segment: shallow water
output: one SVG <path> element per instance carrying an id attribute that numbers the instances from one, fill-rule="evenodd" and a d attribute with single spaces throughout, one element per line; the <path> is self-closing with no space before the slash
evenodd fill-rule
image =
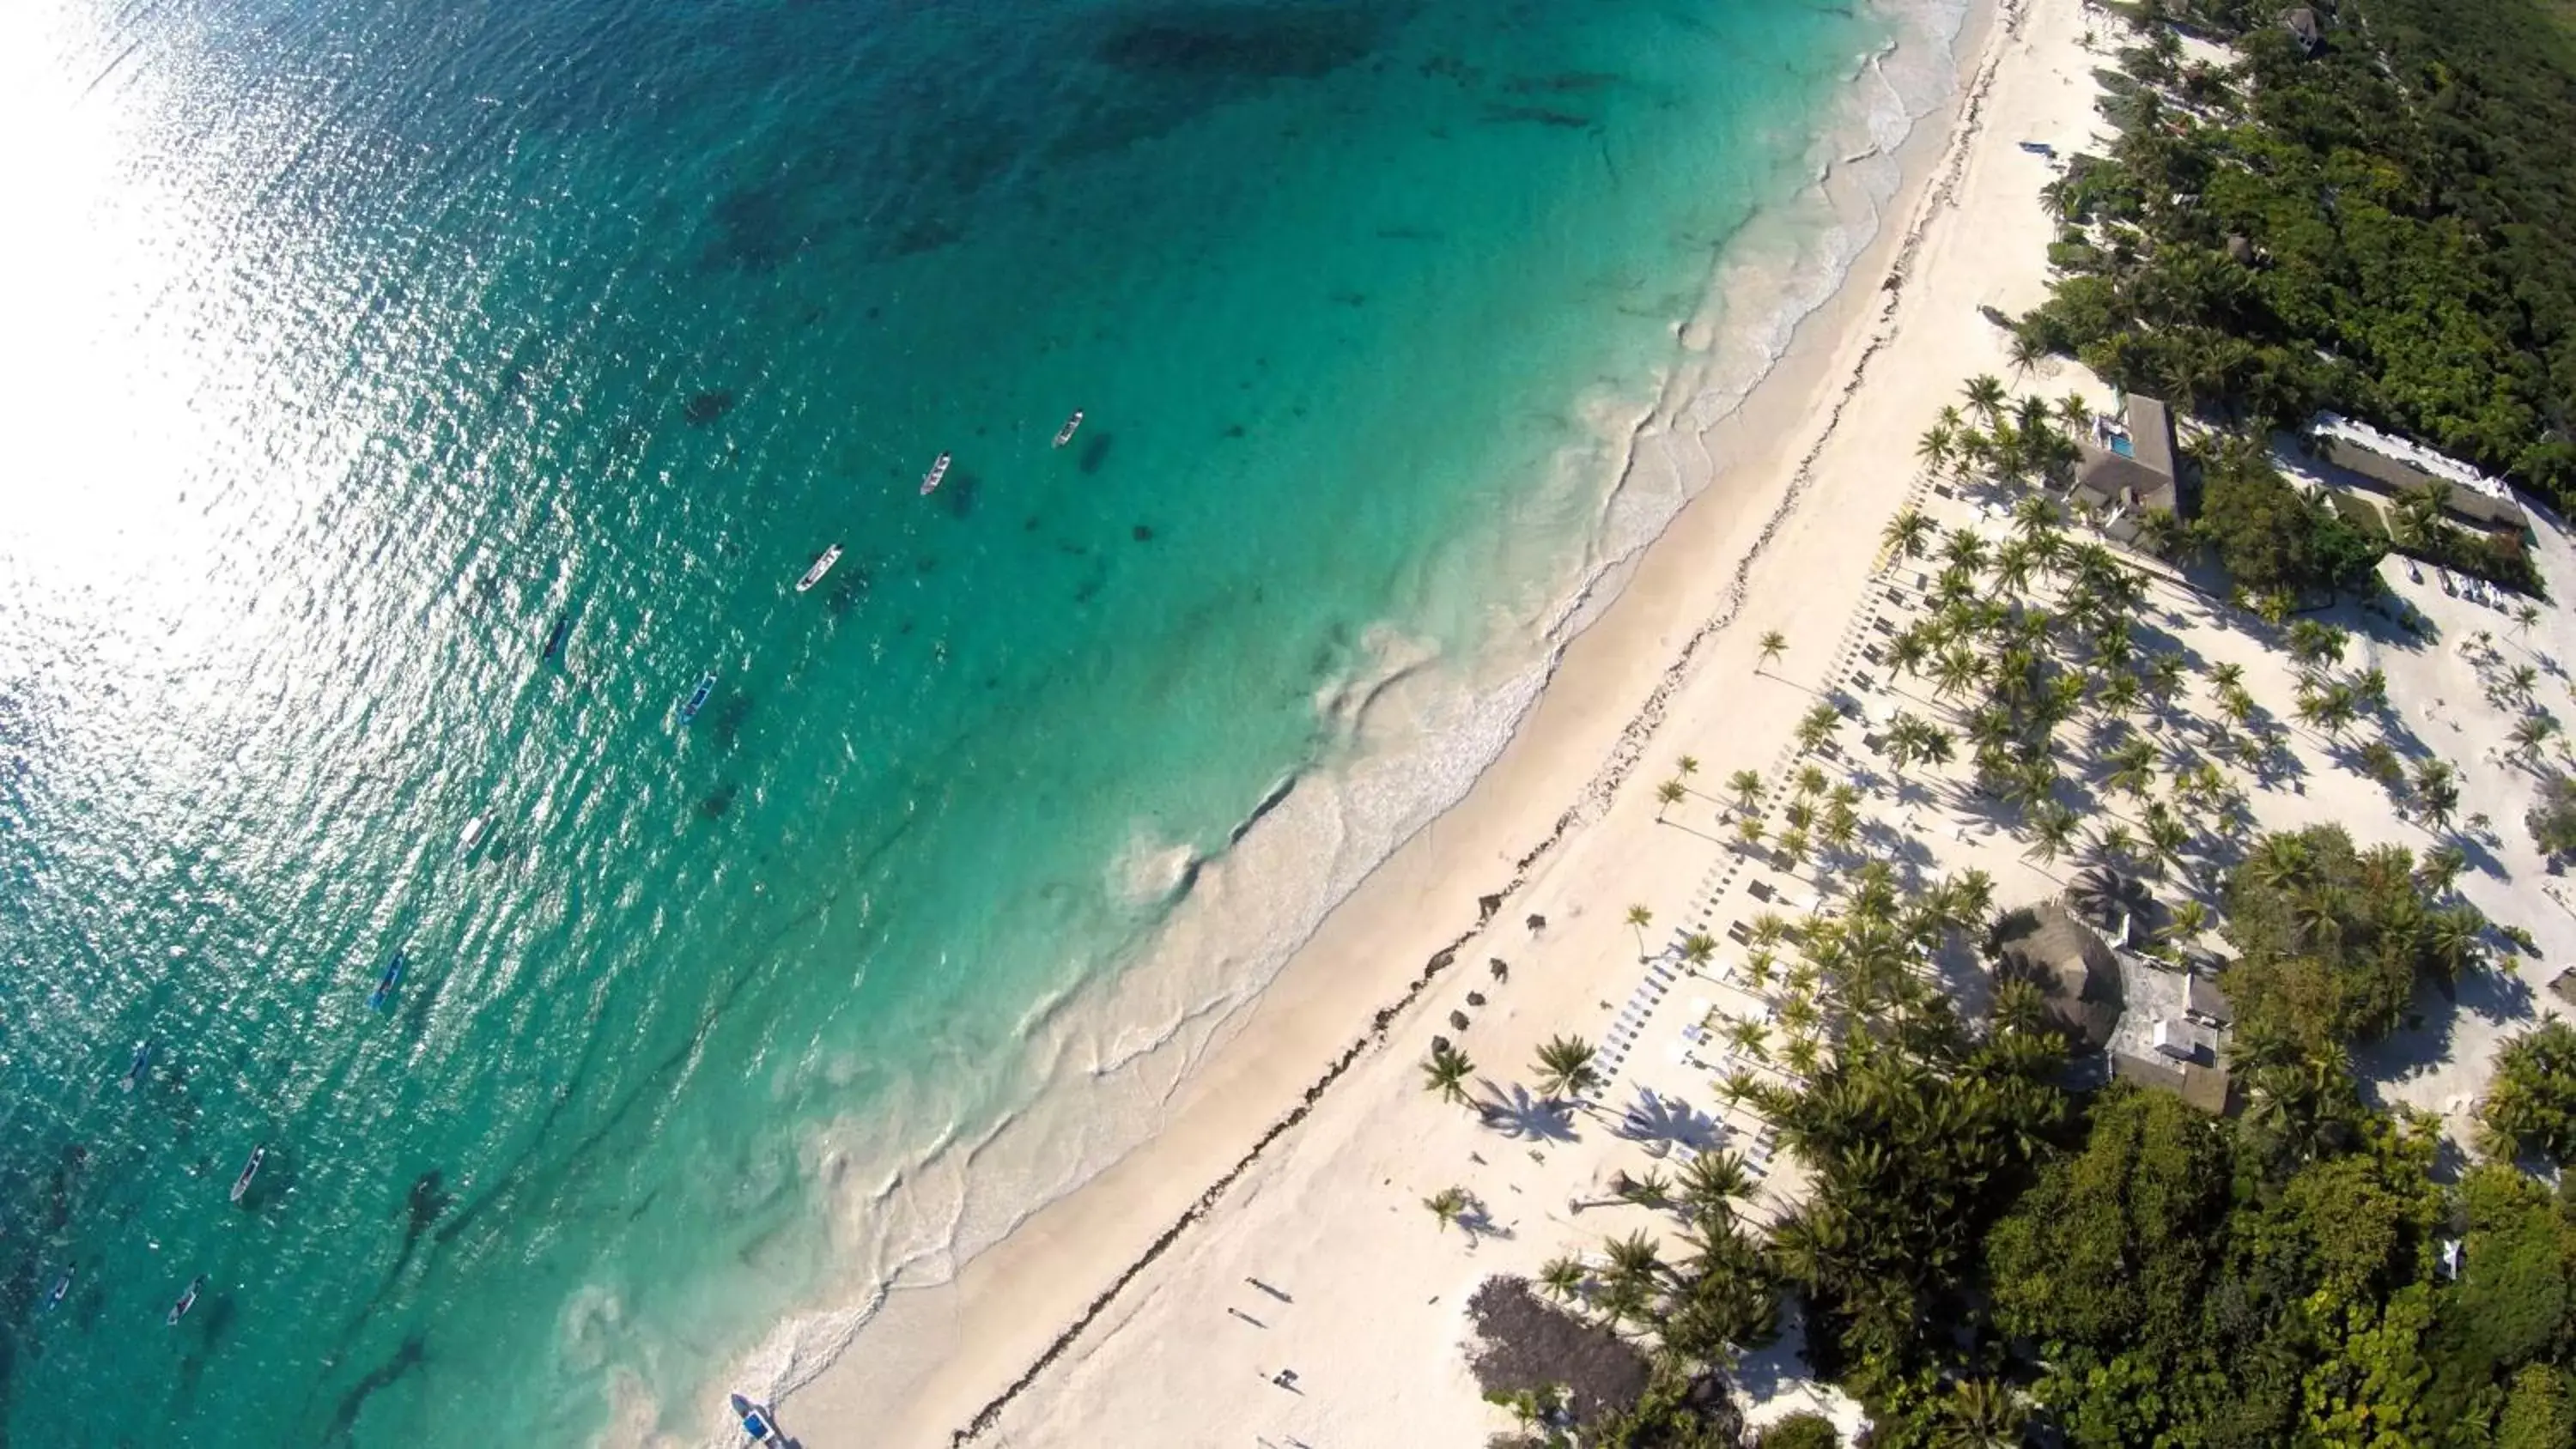
<path id="1" fill-rule="evenodd" d="M 1357 699 L 1393 673 L 1476 689 L 1523 663 L 1600 545 L 1608 440 L 1587 405 L 1649 396 L 1731 236 L 1808 174 L 1813 133 L 1885 20 L 1764 0 L 1296 3 L 456 3 L 37 0 L 0 14 L 0 114 L 26 143 L 0 159 L 12 438 L 0 583 L 0 1438 L 111 1441 L 440 1443 L 595 1432 L 624 1381 L 667 1426 L 703 1424 L 696 1393 L 780 1313 L 850 1279 L 854 1229 L 826 1199 L 898 1206 L 908 1171 L 1019 1110 L 1062 1064 L 1033 1060 L 1032 1024 L 1147 953 L 1182 892 L 1283 778 L 1348 764 Z M 239 1207 L 224 1190 L 255 1144 L 268 1161 Z M 397 950 L 410 964 L 385 1011 L 367 993 Z M 792 581 L 831 542 L 847 552 L 810 594 Z M 710 670 L 718 686 L 692 724 L 674 706 Z M 207 1291 L 176 1328 L 162 1316 L 193 1274 Z M 1344 868 L 1391 843 L 1359 832 L 1336 842 Z M 137 1091 L 117 1080 L 144 1039 L 155 1054 Z"/>

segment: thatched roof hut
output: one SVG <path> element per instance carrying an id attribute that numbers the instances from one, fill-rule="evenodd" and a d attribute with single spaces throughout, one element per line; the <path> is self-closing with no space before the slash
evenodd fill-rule
<path id="1" fill-rule="evenodd" d="M 2009 927 L 1998 941 L 1997 974 L 2000 980 L 2026 980 L 2038 986 L 2046 1001 L 2049 1018 L 2068 1036 L 2073 1051 L 2102 1051 L 2111 1040 L 2125 1005 L 2118 958 L 2100 936 L 2056 901 L 2012 913 Z"/>

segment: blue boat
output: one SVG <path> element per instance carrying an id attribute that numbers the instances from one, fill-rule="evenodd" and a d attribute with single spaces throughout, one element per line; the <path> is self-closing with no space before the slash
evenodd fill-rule
<path id="1" fill-rule="evenodd" d="M 379 981 L 372 990 L 368 999 L 368 1006 L 372 1009 L 381 1011 L 386 1009 L 400 980 L 407 962 L 407 954 L 398 950 L 381 973 Z"/>
<path id="2" fill-rule="evenodd" d="M 559 656 L 567 642 L 573 626 L 573 616 L 569 610 L 558 616 L 544 645 L 543 659 L 552 660 Z"/>
<path id="3" fill-rule="evenodd" d="M 142 1078 L 149 1065 L 153 1044 L 148 1038 L 136 1048 L 127 1071 L 120 1082 L 121 1090 L 131 1093 Z"/>
<path id="4" fill-rule="evenodd" d="M 167 1324 L 174 1326 L 192 1310 L 201 1292 L 205 1280 L 202 1274 L 191 1280 L 183 1293 L 170 1309 L 166 1319 Z"/>
<path id="5" fill-rule="evenodd" d="M 686 725 L 693 721 L 711 697 L 718 677 L 711 671 L 703 677 L 688 698 L 681 705 L 678 712 L 679 724 Z"/>
<path id="6" fill-rule="evenodd" d="M 50 1313 L 59 1307 L 66 1298 L 74 1280 L 75 1270 L 66 1268 L 48 1295 L 43 1306 L 44 1311 Z"/>

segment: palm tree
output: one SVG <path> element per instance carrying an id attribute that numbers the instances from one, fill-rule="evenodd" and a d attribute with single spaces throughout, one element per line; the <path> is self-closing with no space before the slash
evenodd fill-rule
<path id="1" fill-rule="evenodd" d="M 1954 756 L 1954 739 L 1947 731 L 1911 713 L 1901 712 L 1891 724 L 1885 737 L 1884 749 L 1893 768 L 1901 775 L 1914 763 L 1943 764 Z"/>
<path id="2" fill-rule="evenodd" d="M 2463 903 L 2435 910 L 2425 918 L 2423 938 L 2427 955 L 2447 979 L 2456 979 L 2463 970 L 2483 956 L 2483 938 L 2488 925 L 2486 918 L 2473 906 Z"/>
<path id="3" fill-rule="evenodd" d="M 1776 962 L 1776 955 L 1769 948 L 1757 947 L 1747 953 L 1744 969 L 1746 985 L 1754 993 L 1759 994 L 1768 988 Z"/>
<path id="4" fill-rule="evenodd" d="M 1651 1289 L 1655 1284 L 1663 1268 L 1659 1250 L 1651 1238 L 1639 1229 L 1622 1238 L 1605 1240 L 1603 1247 L 1607 1265 L 1607 1275 L 1613 1283 L 1630 1283 Z"/>
<path id="5" fill-rule="evenodd" d="M 2135 837 L 2125 824 L 2114 822 L 2097 828 L 2093 836 L 2090 848 L 2095 858 L 2106 863 L 2117 864 L 2129 861 L 2135 853 Z"/>
<path id="6" fill-rule="evenodd" d="M 2043 864 L 2051 864 L 2072 848 L 2079 826 L 2079 819 L 2069 807 L 2052 801 L 2041 806 L 2030 822 L 2032 843 L 2025 855 L 2037 857 Z"/>
<path id="7" fill-rule="evenodd" d="M 1631 1178 L 1622 1173 L 1618 1191 L 1620 1196 L 1632 1203 L 1648 1207 L 1659 1208 L 1669 1205 L 1672 1199 L 1672 1184 L 1659 1170 L 1650 1168 L 1643 1177 Z"/>
<path id="8" fill-rule="evenodd" d="M 1579 1037 L 1554 1036 L 1538 1050 L 1534 1073 L 1543 1094 L 1553 1101 L 1589 1090 L 1600 1083 L 1599 1073 L 1593 1064 L 1595 1053 L 1592 1046 Z"/>
<path id="9" fill-rule="evenodd" d="M 1941 1406 L 1941 1424 L 1934 1441 L 1939 1449 L 2015 1449 L 2023 1443 L 2022 1429 L 2028 1412 L 2008 1385 L 1985 1379 L 1962 1379 L 1954 1384 L 1949 1398 Z"/>
<path id="10" fill-rule="evenodd" d="M 1995 552 L 1993 560 L 1993 578 L 1996 591 L 2005 598 L 2016 598 L 2028 591 L 2037 560 L 2035 552 L 2025 540 L 2015 539 L 1999 547 Z"/>
<path id="11" fill-rule="evenodd" d="M 1625 921 L 1638 933 L 1639 959 L 1642 962 L 1649 959 L 1642 931 L 1653 922 L 1653 914 L 1650 908 L 1643 903 L 1629 905 L 1625 914 Z"/>
<path id="12" fill-rule="evenodd" d="M 1609 1282 L 1595 1301 L 1595 1307 L 1614 1331 L 1621 1325 L 1633 1321 L 1643 1324 L 1651 1321 L 1654 1304 L 1652 1288 L 1633 1279 L 1620 1278 Z"/>
<path id="13" fill-rule="evenodd" d="M 1585 1270 L 1580 1260 L 1570 1255 L 1561 1255 L 1549 1260 L 1540 1269 L 1537 1280 L 1543 1291 L 1559 1302 L 1570 1302 L 1579 1294 L 1586 1275 Z"/>
<path id="14" fill-rule="evenodd" d="M 1470 1205 L 1470 1198 L 1463 1188 L 1452 1186 L 1423 1199 L 1423 1203 L 1434 1215 L 1443 1230 L 1459 1219 Z"/>
<path id="15" fill-rule="evenodd" d="M 1677 778 L 1658 785 L 1656 796 L 1659 805 L 1657 823 L 1664 823 L 1666 811 L 1672 806 L 1680 803 L 1687 797 L 1687 790 Z"/>
<path id="16" fill-rule="evenodd" d="M 2182 852 L 2190 839 L 2190 830 L 2183 822 L 2159 806 L 2146 823 L 2145 834 L 2155 860 L 2162 866 L 2177 868 L 2182 864 Z"/>
<path id="17" fill-rule="evenodd" d="M 1760 773 L 1750 769 L 1735 771 L 1729 778 L 1727 784 L 1733 800 L 1734 807 L 1740 814 L 1749 815 L 1754 813 L 1764 792 L 1764 784 Z"/>
<path id="18" fill-rule="evenodd" d="M 1922 556 L 1936 527 L 1931 518 L 1918 509 L 1908 506 L 1892 516 L 1882 531 L 1882 546 L 1891 554 L 1907 558 L 1918 558 Z"/>
<path id="19" fill-rule="evenodd" d="M 1963 525 L 1950 533 L 1944 542 L 1942 554 L 1946 562 L 1953 566 L 1965 568 L 1973 572 L 1984 570 L 1988 557 L 1988 548 L 1984 538 L 1971 527 Z"/>
<path id="20" fill-rule="evenodd" d="M 2060 420 L 2070 429 L 2083 429 L 2089 427 L 2093 417 L 2091 406 L 2080 393 L 2070 391 L 2058 401 L 2057 409 Z"/>
<path id="21" fill-rule="evenodd" d="M 1776 630 L 1764 632 L 1758 642 L 1760 655 L 1757 665 L 1757 673 L 1762 668 L 1775 664 L 1788 647 L 1786 634 Z"/>
<path id="22" fill-rule="evenodd" d="M 1995 898 L 1996 885 L 1990 873 L 1971 866 L 1945 882 L 1946 907 L 1955 924 L 1964 929 L 1984 921 L 1992 912 Z"/>
<path id="23" fill-rule="evenodd" d="M 1453 1103 L 1464 1104 L 1470 1100 L 1465 1084 L 1474 1072 L 1474 1064 L 1464 1053 L 1445 1042 L 1435 1044 L 1423 1067 L 1426 1089 Z"/>
<path id="24" fill-rule="evenodd" d="M 2319 880 L 2319 868 L 2310 843 L 2302 835 L 2276 834 L 2265 838 L 2246 861 L 2245 868 L 2253 881 L 2271 891 L 2294 894 L 2304 892 Z"/>
<path id="25" fill-rule="evenodd" d="M 1693 1158 L 1683 1169 L 1678 1187 L 1694 1222 L 1703 1225 L 1732 1223 L 1736 1203 L 1752 1195 L 1753 1180 L 1742 1158 L 1727 1151 L 1707 1151 Z"/>
<path id="26" fill-rule="evenodd" d="M 1800 749 L 1805 752 L 1813 752 L 1826 742 L 1831 740 L 1843 721 L 1842 713 L 1830 703 L 1819 703 L 1808 710 L 1801 720 L 1797 735 Z"/>
<path id="27" fill-rule="evenodd" d="M 1782 832 L 1776 840 L 1775 849 L 1782 868 L 1793 875 L 1805 864 L 1812 846 L 1812 838 L 1805 828 L 1793 827 Z"/>
<path id="28" fill-rule="evenodd" d="M 2539 621 L 2541 614 L 2537 606 L 2530 603 L 2524 603 L 2517 608 L 2515 614 L 2515 632 L 2526 632 Z"/>
<path id="29" fill-rule="evenodd" d="M 1683 754 L 1676 761 L 1677 777 L 1686 781 L 1700 770 L 1700 761 L 1693 755 Z"/>
<path id="30" fill-rule="evenodd" d="M 1937 423 L 1920 436 L 1916 452 L 1927 470 L 1937 473 L 1946 469 L 1954 454 L 1955 432 L 1947 426 Z"/>
<path id="31" fill-rule="evenodd" d="M 1972 691 L 1985 672 L 1985 661 L 1974 651 L 1963 644 L 1943 652 L 1933 663 L 1931 673 L 1936 698 L 1945 698 L 1954 694 L 1964 695 Z"/>
<path id="32" fill-rule="evenodd" d="M 2155 776 L 2155 749 L 2146 740 L 2133 736 L 2108 758 L 2113 767 L 2104 782 L 2111 788 L 2143 800 L 2151 789 Z"/>
<path id="33" fill-rule="evenodd" d="M 2523 716 L 2509 732 L 2517 754 L 2527 763 L 2535 759 L 2541 746 L 2558 732 L 2559 724 L 2554 718 L 2545 714 L 2534 713 Z"/>
<path id="34" fill-rule="evenodd" d="M 2455 771 L 2445 762 L 2437 758 L 2428 757 L 2417 762 L 2412 781 L 2420 813 L 2438 829 L 2446 829 L 2456 809 L 2458 798 Z"/>
<path id="35" fill-rule="evenodd" d="M 2456 882 L 2458 876 L 2467 866 L 2467 855 L 2456 845 L 2444 844 L 2426 852 L 2419 871 L 2419 878 L 2426 890 L 2436 896 L 2447 894 Z"/>
<path id="36" fill-rule="evenodd" d="M 2053 538 L 2058 522 L 2057 510 L 2053 502 L 2043 494 L 2033 493 L 2022 498 L 2014 504 L 2012 511 L 2013 526 L 2022 539 L 2035 545 L 2043 538 Z M 2041 545 L 2040 562 L 2047 562 L 2051 551 L 2048 545 Z"/>
<path id="37" fill-rule="evenodd" d="M 2167 924 L 2162 934 L 2165 940 L 2178 945 L 2186 943 L 2205 929 L 2208 917 L 2208 908 L 2202 901 L 2188 898 L 2177 902 L 2169 910 Z"/>
<path id="38" fill-rule="evenodd" d="M 1733 1021 L 1726 1031 L 1731 1047 L 1736 1051 L 1757 1060 L 1768 1060 L 1766 1025 L 1757 1020 L 1745 1019 Z"/>
<path id="39" fill-rule="evenodd" d="M 1963 389 L 1968 408 L 1980 417 L 1991 431 L 2002 412 L 2007 395 L 2003 382 L 1990 374 L 1980 374 L 1968 380 Z"/>

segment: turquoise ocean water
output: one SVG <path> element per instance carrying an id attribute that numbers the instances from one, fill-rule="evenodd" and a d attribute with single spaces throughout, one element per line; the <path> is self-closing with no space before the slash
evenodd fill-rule
<path id="1" fill-rule="evenodd" d="M 1273 784 L 1347 747 L 1316 702 L 1381 668 L 1384 637 L 1455 668 L 1510 651 L 1583 566 L 1608 452 L 1582 403 L 1649 397 L 1731 234 L 1810 171 L 1815 133 L 1889 23 L 1845 7 L 1752 0 L 1118 0 L 430 0 L 29 0 L 1 12 L 1 391 L 12 412 L 0 515 L 0 1444 L 558 1443 L 624 1419 L 699 1435 L 719 1376 L 781 1317 L 853 1284 L 838 1187 L 977 1134 L 1035 1090 L 1021 1034 L 1030 1013 L 1138 960 L 1183 892 L 1170 858 L 1215 858 Z M 811 594 L 791 583 L 832 542 L 847 552 Z M 384 1011 L 368 992 L 396 952 L 408 968 Z M 256 1145 L 267 1161 L 240 1205 L 225 1190 Z M 812 1149 L 836 1122 L 876 1161 Z M 687 726 L 674 706 L 709 671 L 715 694 Z M 916 484 L 942 450 L 956 465 L 930 498 Z M 204 1294 L 176 1327 L 164 1314 L 196 1275 Z"/>

